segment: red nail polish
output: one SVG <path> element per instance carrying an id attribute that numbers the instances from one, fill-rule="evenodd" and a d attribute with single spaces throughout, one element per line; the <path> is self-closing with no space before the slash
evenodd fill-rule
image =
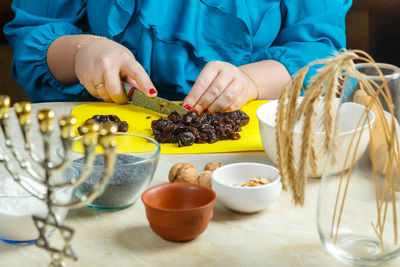
<path id="1" fill-rule="evenodd" d="M 208 109 L 207 109 L 203 111 L 206 113 L 210 113 Z"/>
<path id="2" fill-rule="evenodd" d="M 199 113 L 195 108 L 193 111 L 198 114 L 199 114 Z"/>
<path id="3" fill-rule="evenodd" d="M 187 104 L 183 107 L 186 109 L 190 111 L 191 109 L 190 105 Z"/>
<path id="4" fill-rule="evenodd" d="M 134 87 L 131 87 L 130 92 L 129 90 L 128 97 L 129 99 L 132 98 L 132 97 L 134 90 L 138 89 Z"/>
<path id="5" fill-rule="evenodd" d="M 148 92 L 151 94 L 149 95 L 153 95 L 157 93 L 157 92 L 154 88 L 151 88 L 151 90 L 150 88 Z"/>

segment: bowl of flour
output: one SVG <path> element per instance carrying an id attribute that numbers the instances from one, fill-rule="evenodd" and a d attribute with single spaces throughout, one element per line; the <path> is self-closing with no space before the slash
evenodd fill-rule
<path id="1" fill-rule="evenodd" d="M 48 210 L 45 201 L 37 198 L 31 194 L 12 178 L 7 178 L 5 179 L 0 179 L 0 241 L 1 241 L 11 244 L 28 244 L 35 243 L 39 235 L 38 231 L 35 226 L 32 216 L 35 215 L 42 217 L 46 216 Z M 22 178 L 23 184 L 28 188 L 38 193 L 39 196 L 45 196 L 46 192 L 46 188 L 40 184 L 27 178 Z M 69 201 L 73 194 L 72 189 L 67 189 L 56 190 L 55 197 L 56 201 L 65 202 Z M 62 222 L 65 218 L 68 212 L 68 208 L 60 208 L 56 207 L 55 212 L 56 218 L 58 222 Z M 52 231 L 51 227 L 49 227 L 48 236 Z"/>

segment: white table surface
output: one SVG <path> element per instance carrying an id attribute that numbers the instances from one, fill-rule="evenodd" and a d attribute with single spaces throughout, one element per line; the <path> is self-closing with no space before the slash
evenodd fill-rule
<path id="1" fill-rule="evenodd" d="M 206 231 L 193 241 L 182 243 L 167 242 L 151 231 L 146 218 L 143 204 L 140 199 L 130 208 L 114 212 L 103 212 L 85 208 L 69 211 L 65 224 L 75 229 L 76 233 L 71 243 L 80 260 L 76 262 L 67 259 L 67 266 L 235 266 L 347 266 L 333 258 L 324 248 L 317 234 L 316 215 L 317 199 L 320 180 L 311 178 L 308 182 L 304 207 L 295 207 L 292 202 L 290 192 L 283 192 L 277 201 L 262 212 L 246 215 L 233 212 L 225 208 L 216 200 L 214 210 L 214 215 Z M 255 162 L 271 164 L 263 152 L 200 154 L 186 155 L 162 155 L 152 183 L 154 185 L 167 182 L 169 167 L 178 162 L 191 162 L 199 170 L 210 161 L 221 162 L 225 164 L 237 162 Z M 26 246 L 13 246 L 0 242 L 0 266 L 47 266 L 49 257 L 46 252 L 34 245 Z M 79 103 L 43 103 L 33 105 L 33 113 L 42 108 L 50 108 L 55 111 L 56 117 L 70 113 L 71 109 Z M 400 257 L 384 266 L 400 266 Z M 18 137 L 18 131 L 13 127 L 14 136 Z M 0 179 L 4 179 L 5 171 L 0 173 Z"/>

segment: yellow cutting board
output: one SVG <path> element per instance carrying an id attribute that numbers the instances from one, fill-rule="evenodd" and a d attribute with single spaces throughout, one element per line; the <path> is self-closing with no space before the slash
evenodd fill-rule
<path id="1" fill-rule="evenodd" d="M 196 144 L 186 147 L 179 147 L 176 143 L 161 143 L 161 154 L 183 154 L 206 153 L 236 152 L 243 151 L 262 151 L 263 149 L 259 133 L 258 120 L 256 116 L 256 111 L 259 106 L 267 102 L 264 100 L 257 100 L 249 103 L 240 109 L 249 115 L 250 119 L 249 123 L 243 127 L 241 132 L 238 133 L 242 136 L 239 140 L 222 140 L 212 144 Z M 154 112 L 131 104 L 121 105 L 110 103 L 89 103 L 76 106 L 71 113 L 77 120 L 77 128 L 89 118 L 95 115 L 107 115 L 111 114 L 116 115 L 122 120 L 128 122 L 129 126 L 128 132 L 152 137 L 151 122 L 165 115 L 160 113 Z"/>

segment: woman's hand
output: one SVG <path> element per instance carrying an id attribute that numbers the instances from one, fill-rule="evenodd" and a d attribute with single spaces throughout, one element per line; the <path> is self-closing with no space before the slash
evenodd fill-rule
<path id="1" fill-rule="evenodd" d="M 125 47 L 111 40 L 103 38 L 91 40 L 79 49 L 75 56 L 75 74 L 81 84 L 83 84 L 90 94 L 97 98 L 102 99 L 106 102 L 114 102 L 120 104 L 127 103 L 129 99 L 124 92 L 121 81 L 123 80 L 142 91 L 149 96 L 156 96 L 157 92 L 154 88 L 154 86 L 146 72 L 140 64 L 135 59 L 134 55 Z"/>
<path id="2" fill-rule="evenodd" d="M 218 111 L 232 111 L 238 109 L 247 103 L 252 100 L 257 99 L 259 93 L 255 84 L 251 78 L 244 72 L 230 63 L 217 61 L 213 61 L 208 63 L 200 73 L 191 90 L 183 102 L 182 105 L 187 108 L 195 111 L 199 113 L 205 111 L 211 112 L 212 113 Z"/>

